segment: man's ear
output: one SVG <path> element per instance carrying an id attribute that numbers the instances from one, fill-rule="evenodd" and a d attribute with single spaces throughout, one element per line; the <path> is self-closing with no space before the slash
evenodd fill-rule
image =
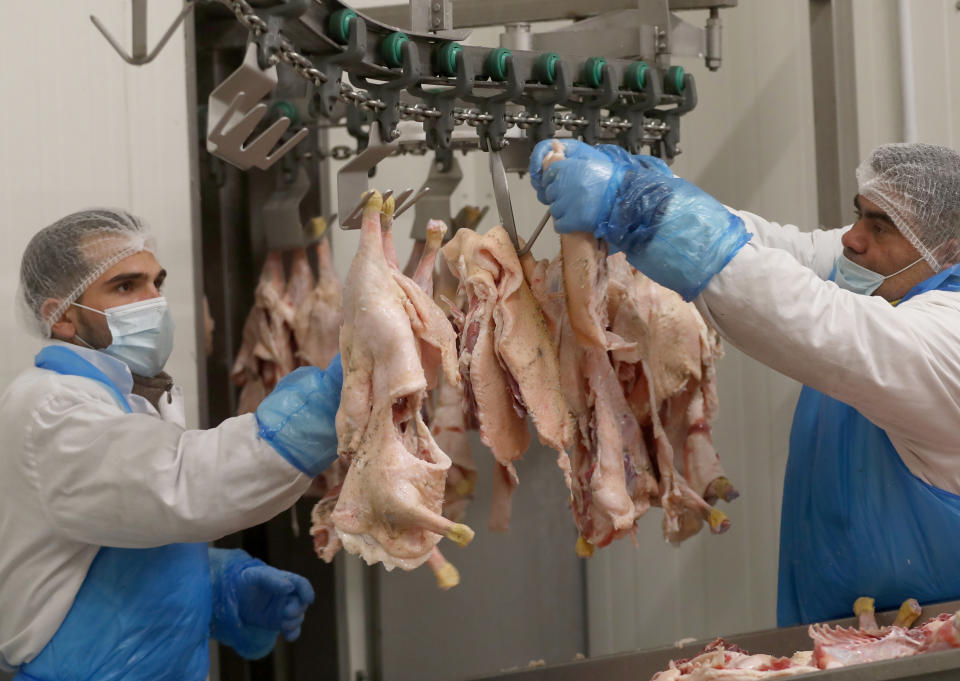
<path id="1" fill-rule="evenodd" d="M 51 335 L 61 340 L 72 341 L 77 332 L 77 328 L 73 316 L 73 311 L 69 306 L 51 326 Z M 52 298 L 46 299 L 41 307 L 41 313 L 44 319 L 49 317 L 60 304 L 60 300 Z"/>

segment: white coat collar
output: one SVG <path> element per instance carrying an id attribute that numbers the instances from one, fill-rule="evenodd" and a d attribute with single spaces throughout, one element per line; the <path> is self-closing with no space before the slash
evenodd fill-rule
<path id="1" fill-rule="evenodd" d="M 65 347 L 79 355 L 104 373 L 114 384 L 124 396 L 131 394 L 133 386 L 132 376 L 128 366 L 123 362 L 100 351 L 57 340 L 51 340 L 50 344 Z"/>

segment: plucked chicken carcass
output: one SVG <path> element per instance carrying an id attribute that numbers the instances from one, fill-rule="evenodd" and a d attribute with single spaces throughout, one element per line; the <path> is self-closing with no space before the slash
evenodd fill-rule
<path id="1" fill-rule="evenodd" d="M 331 519 L 344 548 L 363 557 L 370 565 L 381 561 L 388 570 L 398 566 L 410 570 L 429 560 L 436 571 L 446 562 L 436 559 L 435 546 L 444 536 L 463 546 L 472 539 L 473 530 L 441 516 L 445 478 L 451 459 L 439 448 L 421 416 L 422 401 L 440 369 L 451 384 L 459 385 L 454 332 L 444 314 L 418 285 L 401 273 L 392 254 L 392 239 L 388 229 L 381 230 L 382 197 L 375 192 L 364 207 L 360 243 L 347 279 L 340 346 L 345 377 L 336 422 L 340 457 L 350 464 Z"/>
<path id="2" fill-rule="evenodd" d="M 243 327 L 241 345 L 233 365 L 232 374 L 235 384 L 241 387 L 237 413 L 241 414 L 254 411 L 261 401 L 273 388 L 279 379 L 294 369 L 296 365 L 293 352 L 291 332 L 294 310 L 286 296 L 287 287 L 283 267 L 282 255 L 278 250 L 268 253 L 254 296 L 255 301 Z"/>
<path id="3" fill-rule="evenodd" d="M 465 515 L 467 505 L 472 498 L 478 474 L 471 452 L 467 432 L 467 421 L 463 408 L 463 387 L 452 384 L 441 373 L 436 387 L 431 396 L 432 400 L 425 412 L 425 418 L 438 445 L 452 460 L 447 475 L 443 507 L 443 514 L 451 520 L 460 521 Z M 413 269 L 413 278 L 424 290 L 433 295 L 436 303 L 443 309 L 448 309 L 448 318 L 460 328 L 463 319 L 458 292 L 458 282 L 447 266 L 434 267 L 447 227 L 441 220 L 429 220 L 427 226 L 427 238 L 419 262 Z"/>
<path id="4" fill-rule="evenodd" d="M 542 313 L 526 283 L 520 261 L 505 230 L 499 225 L 483 235 L 461 229 L 442 250 L 446 263 L 459 280 L 467 302 L 467 310 L 461 326 L 459 350 L 460 373 L 463 377 L 464 407 L 467 418 L 476 420 L 482 441 L 490 448 L 496 460 L 490 520 L 490 529 L 505 530 L 509 527 L 511 494 L 519 481 L 513 463 L 522 456 L 531 441 L 525 418 L 529 413 L 541 443 L 558 451 L 561 459 L 566 462 L 565 450 L 572 433 L 572 421 L 560 387 L 560 371 L 555 344 Z"/>
<path id="5" fill-rule="evenodd" d="M 342 287 L 334 269 L 329 238 L 321 238 L 316 245 L 317 267 L 318 275 L 315 284 L 307 294 L 303 301 L 296 309 L 293 325 L 293 330 L 297 346 L 297 356 L 301 363 L 326 368 L 339 350 L 339 333 L 342 322 Z"/>
<path id="6" fill-rule="evenodd" d="M 621 255 L 607 257 L 605 245 L 588 233 L 561 234 L 561 258 L 554 263 L 526 267 L 543 307 L 552 311 L 554 331 L 559 334 L 560 361 L 564 369 L 564 391 L 578 424 L 569 477 L 572 510 L 580 533 L 576 551 L 583 556 L 633 531 L 637 519 L 653 504 L 664 506 L 664 536 L 675 543 L 695 533 L 706 519 L 715 533 L 725 531 L 730 524 L 722 512 L 710 506 L 702 495 L 721 488 L 722 471 L 709 435 L 709 423 L 716 414 L 713 362 L 719 353 L 719 341 L 712 337 L 693 306 L 678 308 L 679 297 L 638 274 Z M 557 142 L 544 161 L 544 168 L 563 158 L 562 147 Z M 735 493 L 728 484 L 722 490 L 729 501 Z"/>
<path id="7" fill-rule="evenodd" d="M 610 278 L 608 309 L 611 316 L 611 330 L 626 343 L 611 352 L 614 366 L 631 409 L 640 427 L 649 434 L 660 484 L 657 502 L 664 508 L 664 534 L 668 540 L 676 542 L 696 533 L 705 519 L 713 531 L 724 531 L 730 524 L 723 513 L 709 505 L 720 497 L 729 502 L 739 495 L 724 474 L 710 434 L 712 422 L 717 414 L 715 362 L 721 355 L 719 336 L 709 329 L 693 305 L 682 300 L 679 295 L 657 284 L 631 267 L 621 253 L 608 258 Z"/>

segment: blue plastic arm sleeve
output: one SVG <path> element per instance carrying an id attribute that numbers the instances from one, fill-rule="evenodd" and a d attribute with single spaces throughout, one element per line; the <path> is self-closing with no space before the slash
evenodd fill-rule
<path id="1" fill-rule="evenodd" d="M 272 392 L 261 402 L 255 413 L 259 428 L 259 436 L 301 472 L 311 476 L 319 475 L 337 458 L 337 445 L 335 418 L 339 406 L 343 377 L 340 355 L 338 353 L 325 371 L 315 367 L 302 367 L 282 378 Z"/>

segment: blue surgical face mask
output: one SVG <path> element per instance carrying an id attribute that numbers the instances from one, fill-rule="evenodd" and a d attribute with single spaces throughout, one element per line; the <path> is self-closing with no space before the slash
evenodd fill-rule
<path id="1" fill-rule="evenodd" d="M 125 363 L 133 373 L 151 378 L 161 372 L 172 351 L 174 331 L 174 323 L 165 298 L 161 296 L 100 311 L 77 303 L 72 303 L 78 307 L 102 314 L 106 317 L 107 323 L 112 336 L 112 343 L 103 352 Z"/>
<path id="2" fill-rule="evenodd" d="M 898 271 L 892 274 L 885 276 L 868 269 L 850 260 L 841 254 L 836 263 L 835 282 L 839 287 L 853 292 L 865 295 L 872 295 L 885 280 L 897 275 L 910 268 L 922 261 L 922 257 Z"/>

